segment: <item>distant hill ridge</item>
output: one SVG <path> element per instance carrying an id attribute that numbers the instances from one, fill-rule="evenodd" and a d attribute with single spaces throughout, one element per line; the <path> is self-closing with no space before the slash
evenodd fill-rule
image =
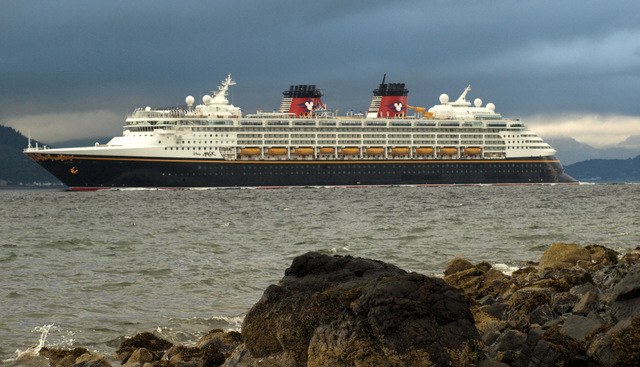
<path id="1" fill-rule="evenodd" d="M 13 128 L 0 125 L 0 145 L 9 148 L 19 149 L 21 150 L 27 147 L 28 140 L 27 138 Z"/>
<path id="2" fill-rule="evenodd" d="M 621 159 L 632 158 L 640 154 L 640 135 L 635 135 L 616 145 L 601 149 L 595 148 L 587 144 L 579 142 L 572 138 L 544 138 L 552 147 L 558 151 L 556 157 L 566 166 L 577 162 L 581 162 L 590 159 Z"/>
<path id="3" fill-rule="evenodd" d="M 580 181 L 585 182 L 640 182 L 640 155 L 634 158 L 624 159 L 592 159 L 572 164 L 565 167 L 565 171 L 571 176 Z"/>
<path id="4" fill-rule="evenodd" d="M 27 147 L 28 141 L 27 137 L 10 127 L 0 125 L 0 186 L 20 186 L 31 185 L 35 183 L 41 183 L 62 184 L 57 179 L 22 153 L 23 149 Z M 640 182 L 640 154 L 634 158 L 624 159 L 590 159 L 571 164 L 565 166 L 566 172 L 580 181 L 595 182 Z M 559 150 L 558 157 L 562 162 L 566 162 L 563 156 L 568 152 L 576 157 L 590 157 L 613 154 L 616 152 L 622 155 L 628 155 L 635 150 L 629 149 L 623 151 L 617 150 L 623 148 L 611 148 L 607 150 L 599 150 L 571 139 L 563 139 L 564 144 L 555 145 L 558 140 L 552 144 Z M 97 141 L 102 141 L 106 138 L 77 140 L 55 144 L 59 147 L 80 146 L 92 145 Z M 32 140 L 32 145 L 43 143 Z M 562 146 L 572 146 L 563 151 Z M 629 138 L 627 142 L 633 142 Z"/>
<path id="5" fill-rule="evenodd" d="M 21 152 L 28 146 L 28 138 L 12 128 L 0 125 L 0 163 L 0 186 L 18 186 L 31 185 L 39 183 L 62 184 L 56 178 L 26 156 Z M 37 144 L 42 145 L 42 143 L 33 140 L 32 144 Z"/>

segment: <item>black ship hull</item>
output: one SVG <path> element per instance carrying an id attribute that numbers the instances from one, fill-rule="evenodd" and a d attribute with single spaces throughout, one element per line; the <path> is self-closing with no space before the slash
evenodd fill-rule
<path id="1" fill-rule="evenodd" d="M 231 161 L 204 159 L 160 159 L 133 157 L 70 156 L 51 154 L 27 154 L 73 190 L 90 190 L 139 187 L 144 188 L 240 187 L 394 185 L 503 184 L 577 183 L 577 181 L 564 173 L 560 162 L 553 156 L 547 157 L 518 159 L 482 160 L 463 159 L 459 160 L 321 160 L 309 161 L 241 160 Z"/>

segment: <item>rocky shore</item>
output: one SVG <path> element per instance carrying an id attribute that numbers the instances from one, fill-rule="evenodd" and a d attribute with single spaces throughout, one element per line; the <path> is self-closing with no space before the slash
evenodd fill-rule
<path id="1" fill-rule="evenodd" d="M 311 252 L 295 258 L 278 284 L 269 286 L 261 298 L 247 313 L 240 332 L 213 330 L 192 346 L 176 345 L 149 332 L 140 333 L 122 343 L 113 357 L 96 355 L 83 348 L 68 350 L 42 348 L 38 354 L 53 367 L 109 367 L 113 362 L 128 367 L 196 367 L 219 366 L 231 367 L 284 366 L 481 366 L 640 366 L 640 248 L 623 255 L 599 245 L 580 246 L 576 244 L 556 243 L 543 254 L 540 261 L 505 275 L 486 262 L 474 264 L 463 258 L 453 258 L 441 279 L 405 271 L 393 265 L 379 261 L 348 256 L 329 256 Z"/>

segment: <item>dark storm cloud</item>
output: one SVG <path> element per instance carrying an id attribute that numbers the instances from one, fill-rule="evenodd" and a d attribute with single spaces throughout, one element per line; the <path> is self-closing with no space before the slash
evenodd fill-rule
<path id="1" fill-rule="evenodd" d="M 531 2 L 511 1 L 344 1 L 301 2 L 284 0 L 268 1 L 124 1 L 88 2 L 63 0 L 59 1 L 2 2 L 0 16 L 0 85 L 0 121 L 17 119 L 21 116 L 102 111 L 123 115 L 136 107 L 181 104 L 188 93 L 197 97 L 210 92 L 229 71 L 238 82 L 231 94 L 232 102 L 250 112 L 277 108 L 282 91 L 292 84 L 315 84 L 325 89 L 324 103 L 339 111 L 367 109 L 371 93 L 386 72 L 390 82 L 405 82 L 410 90 L 410 103 L 425 106 L 435 104 L 440 93 L 457 96 L 468 83 L 473 87 L 470 97 L 496 103 L 505 115 L 578 113 L 639 115 L 640 107 L 628 98 L 640 93 L 640 25 L 636 20 L 640 4 L 632 1 Z"/>

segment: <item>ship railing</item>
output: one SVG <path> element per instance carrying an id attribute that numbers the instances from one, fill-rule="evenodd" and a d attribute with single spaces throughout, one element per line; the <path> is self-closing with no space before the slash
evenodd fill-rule
<path id="1" fill-rule="evenodd" d="M 478 120 L 501 120 L 502 118 L 503 117 L 499 114 L 494 114 L 490 115 L 474 115 L 475 119 Z"/>
<path id="2" fill-rule="evenodd" d="M 131 114 L 127 115 L 127 119 L 161 119 L 208 118 L 237 118 L 241 117 L 241 113 L 207 113 L 207 111 L 198 109 L 192 110 L 173 109 L 171 110 L 155 110 L 137 109 Z M 248 115 L 248 117 L 267 117 L 257 114 L 252 115 Z"/>
<path id="3" fill-rule="evenodd" d="M 343 120 L 350 120 L 348 119 L 357 120 L 355 119 L 359 120 L 363 119 L 363 115 L 361 114 L 356 114 L 356 116 L 351 115 L 345 116 L 337 116 L 333 117 L 336 119 Z"/>
<path id="4" fill-rule="evenodd" d="M 33 146 L 31 145 L 31 141 L 29 141 L 29 143 L 28 147 L 23 150 L 25 152 L 31 152 L 48 150 L 54 148 L 48 147 L 50 146 L 44 145 L 40 146 L 38 142 L 35 142 L 35 146 Z"/>
<path id="5" fill-rule="evenodd" d="M 38 146 L 36 142 L 36 146 L 30 146 L 24 149 L 23 151 L 26 152 L 30 152 L 46 150 L 50 149 L 49 147 L 45 146 Z"/>
<path id="6" fill-rule="evenodd" d="M 178 109 L 162 110 L 150 110 L 139 108 L 137 108 L 133 113 L 128 115 L 128 118 L 175 118 L 187 116 L 191 114 L 191 112 L 187 110 Z"/>
<path id="7" fill-rule="evenodd" d="M 292 118 L 296 117 L 296 113 L 289 113 L 273 112 L 267 113 L 259 112 L 255 114 L 247 114 L 246 117 L 249 118 Z"/>

